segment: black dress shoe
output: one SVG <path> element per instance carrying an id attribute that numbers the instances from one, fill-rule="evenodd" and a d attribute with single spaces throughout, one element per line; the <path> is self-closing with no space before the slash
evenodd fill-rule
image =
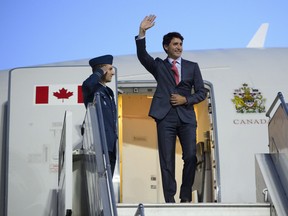
<path id="1" fill-rule="evenodd" d="M 167 198 L 166 203 L 175 203 L 175 199 L 173 197 L 168 199 Z"/>
<path id="2" fill-rule="evenodd" d="M 181 198 L 180 203 L 190 203 L 192 201 L 182 199 Z"/>

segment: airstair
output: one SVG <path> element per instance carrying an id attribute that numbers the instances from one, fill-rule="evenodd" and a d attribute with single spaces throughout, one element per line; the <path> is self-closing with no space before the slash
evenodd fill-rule
<path id="1" fill-rule="evenodd" d="M 115 201 L 109 162 L 107 154 L 107 149 L 101 143 L 105 142 L 105 134 L 103 126 L 103 118 L 99 113 L 101 109 L 100 97 L 97 97 L 96 104 L 90 105 L 88 109 L 88 113 L 85 119 L 86 123 L 83 148 L 78 156 L 74 155 L 73 160 L 74 160 L 73 169 L 77 169 L 76 174 L 76 181 L 80 182 L 71 186 L 71 183 L 63 183 L 62 179 L 68 179 L 64 176 L 71 176 L 64 166 L 68 160 L 63 158 L 69 153 L 71 158 L 71 150 L 67 150 L 65 142 L 70 139 L 67 137 L 62 139 L 59 155 L 59 166 L 64 168 L 60 170 L 65 170 L 66 174 L 59 173 L 59 184 L 61 197 L 58 198 L 59 202 L 58 207 L 58 215 L 109 216 L 186 216 L 252 216 L 288 216 L 288 135 L 287 131 L 288 127 L 288 109 L 281 93 L 279 92 L 272 105 L 266 114 L 270 119 L 268 127 L 269 137 L 269 154 L 257 154 L 255 157 L 256 170 L 257 203 L 219 203 L 211 202 L 163 204 L 136 203 L 132 204 L 116 203 Z M 280 101 L 278 108 L 274 111 L 275 106 Z M 64 124 L 64 127 L 66 131 L 68 126 Z M 71 189 L 73 193 L 69 193 Z"/>
<path id="2" fill-rule="evenodd" d="M 143 214 L 135 214 L 135 209 L 137 209 L 137 205 L 125 204 L 119 204 L 117 207 L 118 216 L 135 216 L 133 215 L 146 216 L 270 216 L 270 204 L 261 203 L 257 204 L 234 204 L 212 203 L 202 203 L 196 204 L 193 203 L 189 204 L 145 204 L 142 206 L 143 210 Z"/>

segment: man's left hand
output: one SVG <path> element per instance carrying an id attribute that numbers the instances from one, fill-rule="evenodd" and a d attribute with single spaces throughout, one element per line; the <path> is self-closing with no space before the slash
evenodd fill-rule
<path id="1" fill-rule="evenodd" d="M 171 94 L 170 101 L 170 102 L 172 105 L 173 106 L 177 106 L 182 105 L 187 103 L 186 97 L 183 96 L 178 94 Z"/>

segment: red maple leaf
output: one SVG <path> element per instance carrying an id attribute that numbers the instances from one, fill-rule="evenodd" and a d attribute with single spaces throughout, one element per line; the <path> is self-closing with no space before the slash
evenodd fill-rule
<path id="1" fill-rule="evenodd" d="M 57 97 L 58 99 L 62 99 L 62 102 L 64 102 L 64 99 L 69 99 L 69 96 L 70 98 L 73 94 L 73 92 L 68 92 L 68 90 L 63 88 L 61 90 L 60 88 L 58 92 L 53 92 L 53 96 Z"/>

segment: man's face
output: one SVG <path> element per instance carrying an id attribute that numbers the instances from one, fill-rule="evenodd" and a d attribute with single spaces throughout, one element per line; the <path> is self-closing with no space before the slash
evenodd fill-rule
<path id="1" fill-rule="evenodd" d="M 166 45 L 164 45 L 165 50 L 167 51 L 168 57 L 173 58 L 171 59 L 176 59 L 180 57 L 182 54 L 183 49 L 182 44 L 183 44 L 181 40 L 182 39 L 177 38 L 173 38 L 168 46 Z"/>
<path id="2" fill-rule="evenodd" d="M 105 75 L 103 75 L 102 79 L 105 83 L 110 82 L 111 82 L 112 78 L 115 73 L 115 71 L 112 65 L 108 64 L 106 65 L 105 66 L 105 71 L 107 71 Z"/>

